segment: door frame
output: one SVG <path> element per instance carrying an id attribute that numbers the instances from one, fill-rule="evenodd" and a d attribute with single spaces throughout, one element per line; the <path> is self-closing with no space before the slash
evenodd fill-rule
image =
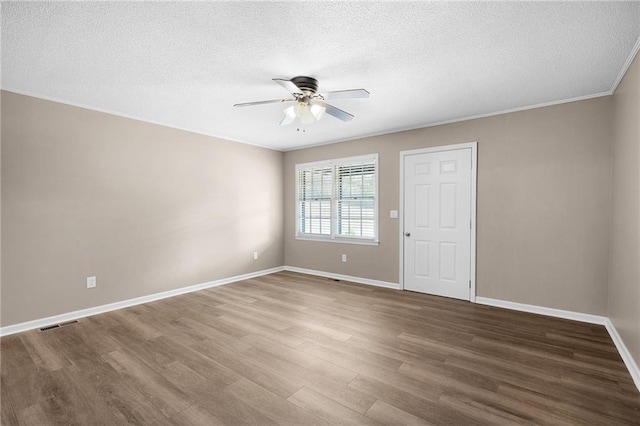
<path id="1" fill-rule="evenodd" d="M 400 259 L 399 278 L 399 288 L 404 291 L 404 190 L 405 184 L 404 169 L 404 165 L 406 157 L 414 155 L 433 153 L 464 149 L 471 149 L 471 219 L 470 232 L 471 236 L 470 243 L 470 280 L 471 280 L 469 301 L 475 304 L 476 298 L 476 223 L 477 201 L 477 141 L 474 142 L 455 144 L 410 150 L 400 151 L 400 189 L 399 193 L 400 197 L 399 206 L 399 239 L 400 243 L 399 248 Z"/>

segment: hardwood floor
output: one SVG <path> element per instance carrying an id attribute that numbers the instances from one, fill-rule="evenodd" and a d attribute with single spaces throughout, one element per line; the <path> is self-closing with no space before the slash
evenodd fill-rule
<path id="1" fill-rule="evenodd" d="M 640 395 L 604 327 L 516 312 L 421 294 L 384 289 L 283 272 L 83 319 L 80 323 L 44 332 L 32 331 L 1 338 L 1 425 L 114 425 L 118 424 L 175 425 L 253 424 L 258 425 L 390 424 L 487 425 L 491 424 L 616 425 L 640 425 Z"/>

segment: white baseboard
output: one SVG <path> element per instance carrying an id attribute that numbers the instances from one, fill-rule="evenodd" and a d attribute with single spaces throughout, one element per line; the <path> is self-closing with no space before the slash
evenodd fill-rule
<path id="1" fill-rule="evenodd" d="M 357 283 L 364 284 L 393 289 L 400 289 L 400 284 L 388 282 L 364 278 L 333 273 L 302 268 L 290 266 L 284 266 L 285 271 L 295 272 L 305 274 L 335 279 Z"/>
<path id="2" fill-rule="evenodd" d="M 501 300 L 482 297 L 476 297 L 476 303 L 486 305 L 526 312 L 544 315 L 605 326 L 633 380 L 640 392 L 640 369 L 621 338 L 611 320 L 607 317 L 581 313 L 556 309 Z"/>
<path id="3" fill-rule="evenodd" d="M 640 391 L 640 368 L 628 350 L 621 337 L 617 331 L 611 320 L 607 318 L 605 326 L 611 337 L 631 376 L 638 390 Z"/>
<path id="4" fill-rule="evenodd" d="M 607 317 L 588 314 L 545 307 L 495 299 L 482 297 L 476 297 L 476 303 L 486 305 L 525 312 L 533 313 L 537 314 L 583 322 L 595 324 L 604 325 L 608 319 Z"/>
<path id="5" fill-rule="evenodd" d="M 120 309 L 188 293 L 244 280 L 282 271 L 284 267 L 277 267 L 269 269 L 226 278 L 158 293 L 103 305 L 39 319 L 3 327 L 0 327 L 0 336 L 5 336 L 34 329 L 57 324 L 73 320 Z"/>

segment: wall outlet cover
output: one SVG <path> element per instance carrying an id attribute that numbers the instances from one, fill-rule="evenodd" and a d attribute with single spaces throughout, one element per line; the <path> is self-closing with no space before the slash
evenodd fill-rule
<path id="1" fill-rule="evenodd" d="M 97 278 L 94 276 L 90 277 L 87 277 L 86 284 L 88 289 L 89 288 L 95 288 L 97 284 Z"/>

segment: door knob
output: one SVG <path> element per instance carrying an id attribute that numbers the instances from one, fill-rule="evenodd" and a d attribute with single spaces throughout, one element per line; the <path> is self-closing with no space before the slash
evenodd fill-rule
<path id="1" fill-rule="evenodd" d="M 405 235 L 406 237 L 410 237 L 410 232 L 406 232 Z"/>

